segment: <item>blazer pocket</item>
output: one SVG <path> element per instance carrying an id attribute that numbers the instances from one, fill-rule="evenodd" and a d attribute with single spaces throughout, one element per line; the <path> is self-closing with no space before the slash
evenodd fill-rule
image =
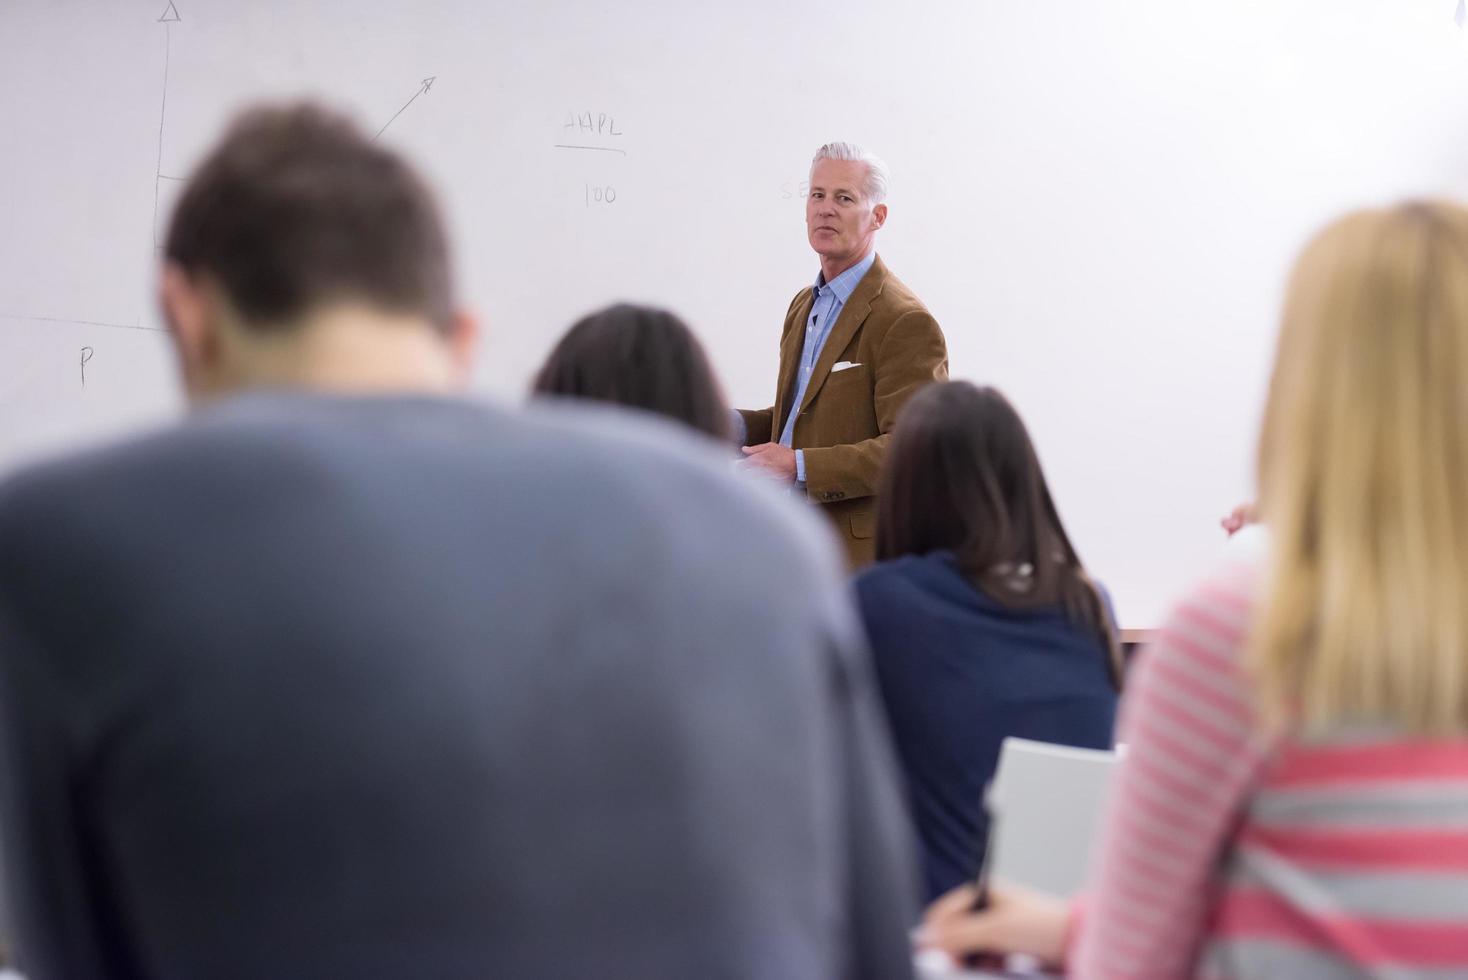
<path id="1" fill-rule="evenodd" d="M 849 522 L 852 537 L 858 539 L 868 539 L 874 537 L 875 525 L 875 513 L 871 511 L 860 511 L 850 515 Z"/>
<path id="2" fill-rule="evenodd" d="M 832 371 L 827 374 L 822 390 L 829 388 L 842 388 L 858 386 L 870 382 L 870 370 L 865 364 L 859 364 L 841 371 Z"/>

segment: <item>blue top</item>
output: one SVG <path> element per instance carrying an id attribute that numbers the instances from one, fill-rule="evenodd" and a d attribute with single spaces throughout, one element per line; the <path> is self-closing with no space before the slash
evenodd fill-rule
<path id="1" fill-rule="evenodd" d="M 1117 698 L 1108 678 L 1106 653 L 1099 637 L 1069 621 L 1061 608 L 1009 609 L 980 591 L 959 569 L 951 552 L 936 552 L 923 557 L 907 556 L 873 566 L 856 576 L 854 585 L 872 646 L 878 683 L 907 785 L 913 819 L 920 840 L 926 886 L 930 899 L 975 877 L 988 825 L 980 805 L 996 767 L 1002 739 L 1009 735 L 1059 744 L 1106 749 L 1111 748 Z"/>
<path id="2" fill-rule="evenodd" d="M 874 263 L 876 255 L 874 251 L 827 283 L 823 272 L 818 274 L 813 288 L 814 298 L 806 328 L 801 359 L 798 367 L 794 397 L 778 442 L 787 447 L 792 445 L 794 424 L 814 370 L 815 363 L 833 326 L 849 297 Z M 797 484 L 806 484 L 806 475 L 803 451 L 796 450 Z"/>
<path id="3" fill-rule="evenodd" d="M 729 478 L 725 461 L 692 431 L 671 421 L 595 405 L 545 404 L 515 412 L 434 395 L 341 395 L 275 390 L 223 400 L 160 433 L 8 477 L 0 486 L 0 802 L 7 899 L 28 975 L 51 978 L 541 978 L 781 980 L 911 978 L 916 878 L 900 788 L 881 741 L 881 715 L 847 584 L 822 519 Z"/>

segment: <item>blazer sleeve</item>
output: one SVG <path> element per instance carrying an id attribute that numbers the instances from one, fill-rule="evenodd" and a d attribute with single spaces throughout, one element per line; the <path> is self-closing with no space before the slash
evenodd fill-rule
<path id="1" fill-rule="evenodd" d="M 773 419 L 774 410 L 773 406 L 767 409 L 755 410 L 737 409 L 738 414 L 743 418 L 746 428 L 742 446 L 760 445 L 772 441 Z"/>
<path id="2" fill-rule="evenodd" d="M 753 410 L 737 409 L 738 414 L 742 417 L 746 428 L 743 444 L 747 446 L 759 445 L 774 441 L 775 433 L 774 405 L 766 409 Z M 807 288 L 797 292 L 793 298 L 787 311 L 781 333 L 780 344 L 782 351 L 789 335 L 797 320 L 796 314 L 803 301 L 811 291 Z"/>
<path id="3" fill-rule="evenodd" d="M 897 319 L 880 343 L 874 365 L 874 411 L 879 435 L 853 444 L 804 449 L 808 495 L 819 502 L 870 496 L 876 493 L 888 441 L 898 413 L 908 398 L 928 383 L 944 380 L 948 377 L 946 342 L 937 321 L 924 308 L 905 313 Z"/>

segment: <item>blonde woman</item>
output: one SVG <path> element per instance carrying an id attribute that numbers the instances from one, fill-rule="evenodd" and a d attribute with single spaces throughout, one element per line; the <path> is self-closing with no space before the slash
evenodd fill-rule
<path id="1" fill-rule="evenodd" d="M 984 912 L 974 913 L 975 893 L 964 888 L 939 900 L 929 912 L 924 941 L 952 952 L 1021 952 L 1064 963 L 1072 977 L 1468 977 L 1468 210 L 1446 204 L 1409 204 L 1350 215 L 1327 229 L 1304 250 L 1290 285 L 1260 442 L 1260 509 L 1273 541 L 1267 558 L 1220 572 L 1188 595 L 1129 680 L 1121 725 L 1130 751 L 1120 771 L 1092 892 L 1076 909 L 1044 896 L 995 887 Z"/>

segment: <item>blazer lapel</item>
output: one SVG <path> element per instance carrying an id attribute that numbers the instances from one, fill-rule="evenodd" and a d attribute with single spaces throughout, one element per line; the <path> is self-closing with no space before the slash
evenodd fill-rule
<path id="1" fill-rule="evenodd" d="M 814 299 L 814 289 L 807 289 L 806 297 L 793 313 L 797 320 L 786 332 L 780 355 L 773 426 L 771 441 L 778 442 L 784 430 L 791 400 L 794 395 L 795 380 L 802 355 L 806 331 Z"/>
<path id="2" fill-rule="evenodd" d="M 798 410 L 805 411 L 830 374 L 830 370 L 852 339 L 870 311 L 872 301 L 880 294 L 888 273 L 879 255 L 844 305 L 818 356 L 803 398 Z"/>

